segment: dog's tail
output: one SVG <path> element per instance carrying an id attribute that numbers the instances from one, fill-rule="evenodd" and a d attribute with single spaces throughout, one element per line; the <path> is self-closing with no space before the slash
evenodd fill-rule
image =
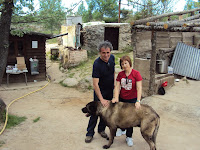
<path id="1" fill-rule="evenodd" d="M 153 134 L 153 141 L 155 145 L 156 143 L 156 139 L 158 131 L 160 124 L 160 119 L 159 115 L 156 116 L 158 116 L 156 120 L 157 120 L 156 123 L 155 128 Z"/>

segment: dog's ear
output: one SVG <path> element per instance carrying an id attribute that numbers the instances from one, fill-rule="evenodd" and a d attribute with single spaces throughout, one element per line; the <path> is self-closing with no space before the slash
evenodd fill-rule
<path id="1" fill-rule="evenodd" d="M 90 111 L 92 112 L 96 112 L 97 107 L 94 105 L 90 105 L 89 108 Z"/>

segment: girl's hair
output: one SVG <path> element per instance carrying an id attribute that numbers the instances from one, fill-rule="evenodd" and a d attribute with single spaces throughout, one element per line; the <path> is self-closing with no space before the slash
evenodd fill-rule
<path id="1" fill-rule="evenodd" d="M 122 70 L 122 65 L 121 65 L 123 61 L 128 61 L 131 68 L 132 66 L 132 62 L 130 57 L 126 55 L 127 56 L 122 56 L 120 59 L 120 66 Z"/>

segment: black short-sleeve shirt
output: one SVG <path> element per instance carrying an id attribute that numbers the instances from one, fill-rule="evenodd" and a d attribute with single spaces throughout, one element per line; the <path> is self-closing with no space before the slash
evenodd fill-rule
<path id="1" fill-rule="evenodd" d="M 113 94 L 114 84 L 114 80 L 115 64 L 115 59 L 114 55 L 111 54 L 110 59 L 109 57 L 108 63 L 107 63 L 100 59 L 100 57 L 95 60 L 93 65 L 93 69 L 92 76 L 94 78 L 99 78 L 99 86 L 103 97 L 105 98 L 104 95 L 104 93 L 110 93 L 112 91 Z"/>

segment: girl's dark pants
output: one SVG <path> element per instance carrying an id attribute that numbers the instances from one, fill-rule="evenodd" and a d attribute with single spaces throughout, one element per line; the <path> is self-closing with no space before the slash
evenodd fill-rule
<path id="1" fill-rule="evenodd" d="M 125 131 L 126 129 L 126 136 L 131 138 L 133 133 L 133 127 L 129 127 L 131 128 L 122 129 L 120 130 Z M 127 100 L 120 98 L 119 99 L 120 102 L 132 103 L 136 103 L 137 99 L 137 98 L 132 99 L 128 100 Z"/>

